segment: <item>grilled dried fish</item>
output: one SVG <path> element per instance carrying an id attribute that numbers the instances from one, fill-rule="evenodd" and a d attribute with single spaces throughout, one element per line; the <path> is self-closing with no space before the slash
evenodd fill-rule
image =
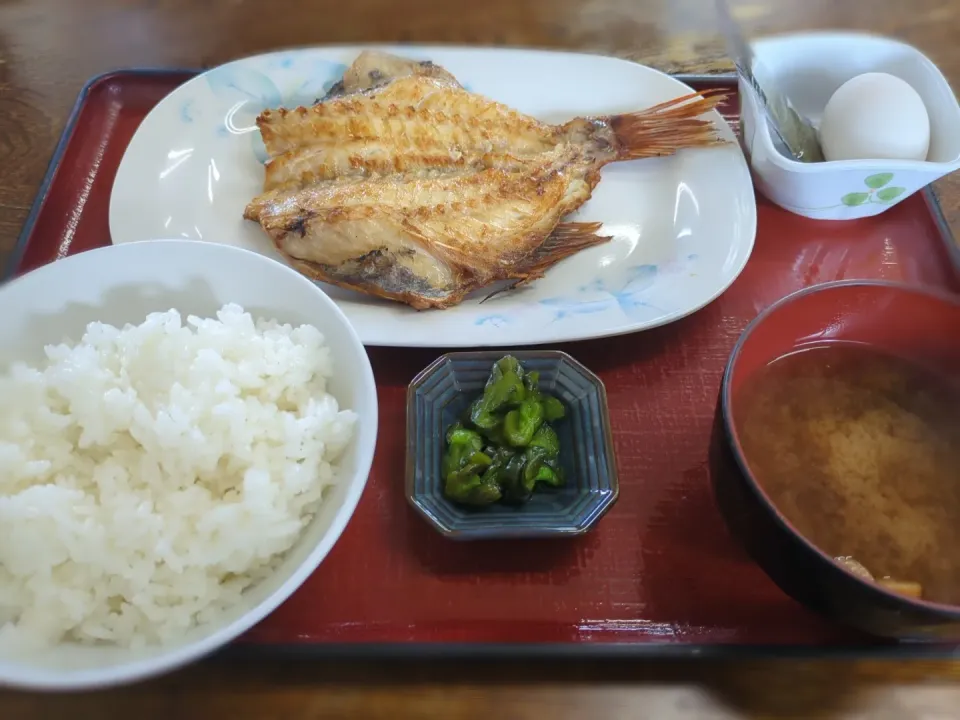
<path id="1" fill-rule="evenodd" d="M 575 119 L 561 126 L 542 123 L 506 106 L 434 78 L 411 76 L 399 78 L 373 94 L 340 98 L 308 108 L 265 110 L 257 121 L 269 158 L 266 168 L 265 190 L 300 188 L 318 181 L 349 175 L 425 172 L 439 172 L 449 169 L 518 168 L 531 158 L 566 144 L 578 145 L 601 165 L 613 161 L 673 154 L 680 146 L 711 144 L 716 140 L 712 126 L 698 117 L 716 104 L 717 98 L 704 99 L 695 93 L 643 112 L 606 118 Z"/>
<path id="2" fill-rule="evenodd" d="M 422 73 L 402 60 L 372 88 L 353 67 L 345 75 L 343 95 L 309 108 L 265 110 L 257 120 L 269 157 L 263 194 L 247 205 L 245 218 L 257 221 L 295 266 L 310 277 L 425 309 L 454 306 L 474 290 L 500 280 L 529 281 L 574 252 L 606 240 L 596 235 L 597 225 L 570 224 L 558 229 L 562 218 L 584 204 L 600 179 L 599 168 L 610 162 L 669 154 L 683 147 L 703 147 L 719 143 L 710 121 L 699 118 L 722 98 L 692 94 L 638 113 L 599 118 L 578 118 L 563 125 L 551 126 L 466 90 L 438 72 Z"/>
<path id="3" fill-rule="evenodd" d="M 526 279 L 543 272 L 544 264 L 552 254 L 559 260 L 577 250 L 609 239 L 594 235 L 597 225 L 567 227 L 545 244 L 562 217 L 580 205 L 600 179 L 598 173 L 578 171 L 576 164 L 581 157 L 576 148 L 567 147 L 536 164 L 529 162 L 521 173 L 493 167 L 478 171 L 467 169 L 430 178 L 409 174 L 346 178 L 313 184 L 297 192 L 273 192 L 265 203 L 249 209 L 285 256 L 301 261 L 295 265 L 311 277 L 406 303 L 418 309 L 456 305 L 472 290 L 503 279 Z M 549 253 L 535 254 L 543 246 Z"/>

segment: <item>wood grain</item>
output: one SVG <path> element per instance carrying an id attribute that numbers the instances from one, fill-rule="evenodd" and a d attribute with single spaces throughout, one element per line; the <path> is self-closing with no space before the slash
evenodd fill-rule
<path id="1" fill-rule="evenodd" d="M 159 680 L 107 692 L 52 696 L 0 693 L 0 708 L 5 718 L 69 717 L 73 720 L 134 717 L 140 720 L 156 718 L 345 718 L 369 720 L 402 720 L 406 718 L 540 720 L 628 718 L 721 720 L 762 717 L 813 718 L 901 718 L 943 720 L 960 716 L 957 663 L 796 662 L 740 663 L 550 663 L 533 667 L 519 663 L 363 663 L 271 662 L 241 663 L 222 660 L 207 662 Z"/>
<path id="2" fill-rule="evenodd" d="M 338 42 L 431 42 L 548 47 L 602 52 L 630 58 L 673 72 L 719 72 L 731 69 L 713 25 L 711 0 L 486 0 L 480 4 L 446 0 L 353 0 L 347 4 L 330 0 L 82 0 L 0 0 L 0 261 L 5 260 L 25 218 L 76 94 L 91 75 L 123 66 L 210 66 L 241 56 L 283 47 Z M 666 718 L 803 717 L 960 718 L 960 663 L 871 662 L 671 663 L 324 663 L 279 661 L 240 663 L 220 659 L 194 666 L 164 679 L 105 693 L 40 697 L 35 694 L 0 692 L 0 718 L 212 717 L 477 718 L 499 714 L 505 718 Z M 955 87 L 960 86 L 960 45 L 956 41 L 960 4 L 954 0 L 871 0 L 760 0 L 732 3 L 748 32 L 756 35 L 815 28 L 850 28 L 892 34 L 917 46 L 939 64 Z M 960 178 L 941 180 L 936 186 L 948 220 L 960 237 Z"/>

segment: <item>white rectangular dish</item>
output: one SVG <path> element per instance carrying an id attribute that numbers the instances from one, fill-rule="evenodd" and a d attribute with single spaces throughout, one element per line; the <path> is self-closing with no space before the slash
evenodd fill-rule
<path id="1" fill-rule="evenodd" d="M 685 150 L 671 157 L 621 162 L 606 167 L 591 200 L 569 219 L 603 222 L 600 233 L 614 239 L 566 259 L 529 287 L 482 302 L 489 289 L 450 309 L 418 312 L 408 307 L 324 285 L 367 345 L 470 347 L 558 343 L 639 331 L 672 322 L 705 306 L 729 287 L 747 263 L 756 234 L 756 205 L 747 165 L 731 129 L 717 112 L 711 114 L 719 135 L 732 142 L 725 147 Z M 244 206 L 262 190 L 264 153 L 254 120 L 263 109 L 313 104 L 336 81 L 364 47 L 326 47 L 285 51 L 239 60 L 209 71 L 179 87 L 148 114 L 125 152 L 110 197 L 110 231 L 114 244 L 153 238 L 188 238 L 236 245 L 280 258 L 258 225 L 242 218 Z M 637 111 L 691 92 L 682 82 L 650 68 L 619 59 L 572 53 L 501 49 L 408 46 L 381 49 L 416 60 L 431 60 L 452 72 L 465 87 L 547 122 Z"/>

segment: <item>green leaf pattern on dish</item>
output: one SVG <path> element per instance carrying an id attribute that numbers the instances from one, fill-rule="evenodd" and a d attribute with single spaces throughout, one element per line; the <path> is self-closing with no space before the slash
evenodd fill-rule
<path id="1" fill-rule="evenodd" d="M 904 187 L 890 185 L 894 177 L 893 173 L 878 173 L 868 176 L 864 180 L 864 185 L 869 189 L 865 192 L 861 191 L 847 193 L 841 197 L 841 203 L 846 206 L 853 207 L 869 203 L 885 204 L 894 201 L 907 191 Z"/>
<path id="2" fill-rule="evenodd" d="M 868 188 L 877 189 L 884 187 L 893 179 L 893 173 L 878 173 L 865 178 L 864 183 Z"/>
<path id="3" fill-rule="evenodd" d="M 855 192 L 853 193 L 848 193 L 841 198 L 841 202 L 845 205 L 850 206 L 856 206 L 861 205 L 869 201 L 870 195 L 864 192 Z"/>
<path id="4" fill-rule="evenodd" d="M 881 201 L 885 202 L 889 202 L 895 199 L 905 192 L 905 189 L 901 187 L 894 187 L 887 187 L 880 190 L 876 193 L 876 197 Z"/>

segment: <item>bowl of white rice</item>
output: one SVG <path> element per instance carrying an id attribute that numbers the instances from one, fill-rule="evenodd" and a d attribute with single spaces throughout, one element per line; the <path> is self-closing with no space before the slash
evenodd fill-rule
<path id="1" fill-rule="evenodd" d="M 344 315 L 319 287 L 280 262 L 231 246 L 188 240 L 160 240 L 109 246 L 62 259 L 0 286 L 0 684 L 41 689 L 73 689 L 114 685 L 161 673 L 200 657 L 230 642 L 274 610 L 317 568 L 342 533 L 361 496 L 372 464 L 377 431 L 376 387 L 366 351 Z"/>

